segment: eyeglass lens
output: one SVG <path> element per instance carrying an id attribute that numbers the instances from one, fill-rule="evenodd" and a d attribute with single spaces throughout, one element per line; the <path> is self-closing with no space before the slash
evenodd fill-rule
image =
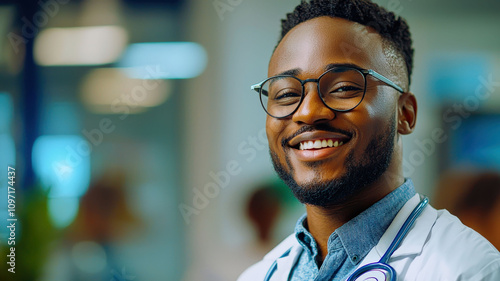
<path id="1" fill-rule="evenodd" d="M 359 70 L 348 68 L 335 68 L 321 75 L 318 84 L 319 94 L 324 103 L 330 108 L 334 110 L 343 111 L 351 110 L 359 104 L 363 98 L 365 91 L 365 77 Z M 261 95 L 260 93 L 261 102 L 264 108 L 271 116 L 278 117 L 284 117 L 289 115 L 295 111 L 300 104 L 304 88 L 300 80 L 292 76 L 281 76 L 268 79 L 262 86 Z"/>

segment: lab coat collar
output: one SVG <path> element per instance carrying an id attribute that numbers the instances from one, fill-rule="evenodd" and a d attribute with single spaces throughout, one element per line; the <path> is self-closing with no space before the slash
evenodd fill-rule
<path id="1" fill-rule="evenodd" d="M 303 249 L 297 241 L 296 244 L 292 247 L 290 252 L 288 256 L 287 257 L 279 258 L 277 261 L 277 267 L 276 276 L 279 277 L 275 280 L 288 280 L 288 278 L 292 271 L 293 266 L 295 265 Z"/>
<path id="2" fill-rule="evenodd" d="M 272 275 L 271 281 L 278 280 L 287 280 L 288 276 L 292 270 L 292 268 L 300 255 L 302 248 L 296 239 L 295 234 L 291 234 L 283 241 L 266 255 L 263 260 L 269 265 L 265 266 L 269 269 L 275 260 L 277 264 L 276 272 Z M 289 248 L 290 250 L 289 254 L 284 256 L 283 255 Z"/>
<path id="3" fill-rule="evenodd" d="M 421 253 L 426 240 L 437 217 L 437 211 L 428 204 L 411 228 L 413 229 L 418 227 L 419 231 L 410 231 L 407 236 L 403 239 L 402 243 L 398 249 L 393 254 L 391 258 L 397 258 L 397 257 Z M 416 194 L 404 205 L 380 240 L 375 249 L 380 259 L 387 250 L 405 221 L 413 210 L 419 203 L 421 199 L 419 194 Z"/>

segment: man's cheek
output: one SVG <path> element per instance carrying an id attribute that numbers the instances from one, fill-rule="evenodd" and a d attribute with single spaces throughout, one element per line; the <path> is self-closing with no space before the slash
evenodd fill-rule
<path id="1" fill-rule="evenodd" d="M 281 129 L 277 121 L 272 119 L 269 116 L 266 122 L 266 132 L 270 148 L 274 151 L 278 153 L 277 148 L 278 150 L 281 145 L 280 144 L 280 135 Z"/>

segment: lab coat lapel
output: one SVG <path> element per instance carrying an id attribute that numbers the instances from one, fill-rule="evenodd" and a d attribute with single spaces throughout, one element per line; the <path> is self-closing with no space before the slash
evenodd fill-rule
<path id="1" fill-rule="evenodd" d="M 281 281 L 288 280 L 290 274 L 294 265 L 297 261 L 302 251 L 302 246 L 301 248 L 300 244 L 296 243 L 292 248 L 288 256 L 280 258 L 277 261 L 277 269 L 275 274 L 271 280 L 274 281 Z"/>
<path id="2" fill-rule="evenodd" d="M 421 253 L 430 233 L 431 230 L 437 218 L 437 212 L 432 206 L 428 205 L 424 210 L 415 223 L 412 230 L 409 232 L 398 249 L 394 252 L 393 257 L 396 258 L 398 257 L 412 255 Z"/>
<path id="3" fill-rule="evenodd" d="M 419 254 L 422 250 L 423 247 L 432 227 L 436 220 L 437 216 L 437 211 L 428 204 L 418 218 L 410 231 L 403 241 L 399 248 L 392 255 L 391 259 L 395 259 L 414 254 Z M 395 218 L 381 238 L 378 244 L 370 251 L 362 262 L 358 266 L 358 268 L 369 263 L 378 262 L 389 247 L 407 218 L 420 201 L 420 196 L 417 194 L 408 201 L 398 213 Z"/>
<path id="4" fill-rule="evenodd" d="M 419 254 L 422 250 L 432 227 L 437 217 L 437 211 L 428 204 L 417 219 L 407 235 L 403 240 L 401 245 L 394 253 L 391 258 L 394 258 L 415 254 Z M 381 257 L 383 255 L 396 236 L 398 232 L 415 207 L 420 203 L 420 195 L 417 194 L 408 201 L 398 213 L 393 221 L 376 246 L 376 250 Z"/>

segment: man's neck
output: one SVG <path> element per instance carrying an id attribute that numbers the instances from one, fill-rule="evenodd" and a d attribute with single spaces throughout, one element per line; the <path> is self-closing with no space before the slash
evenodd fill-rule
<path id="1" fill-rule="evenodd" d="M 390 183 L 386 180 L 378 181 L 363 190 L 363 191 L 344 203 L 326 208 L 312 205 L 306 205 L 307 219 L 307 228 L 317 243 L 319 252 L 318 263 L 321 264 L 328 254 L 328 239 L 333 232 L 340 227 L 383 198 L 399 186 L 405 182 L 402 176 L 401 179 L 395 179 Z"/>

